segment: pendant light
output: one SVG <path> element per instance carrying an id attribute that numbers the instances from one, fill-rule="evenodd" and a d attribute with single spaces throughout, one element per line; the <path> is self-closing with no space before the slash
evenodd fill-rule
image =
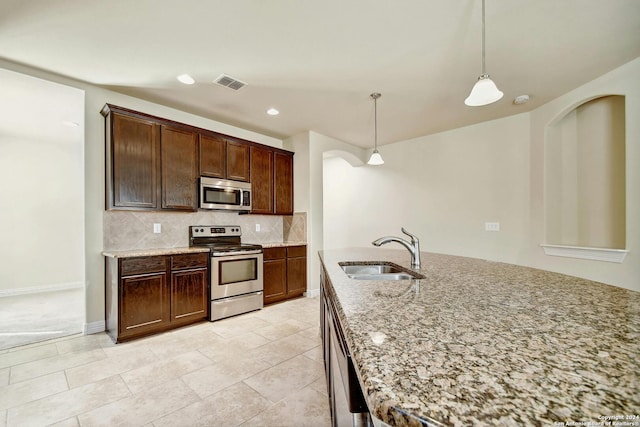
<path id="1" fill-rule="evenodd" d="M 490 78 L 485 69 L 485 0 L 482 0 L 482 73 L 475 84 L 469 96 L 465 100 L 465 104 L 469 106 L 482 106 L 490 104 L 497 101 L 503 97 L 503 92 L 501 92 Z"/>
<path id="2" fill-rule="evenodd" d="M 385 163 L 377 148 L 377 99 L 381 97 L 381 93 L 372 93 L 370 96 L 374 101 L 374 150 L 368 162 L 369 165 L 381 165 Z"/>

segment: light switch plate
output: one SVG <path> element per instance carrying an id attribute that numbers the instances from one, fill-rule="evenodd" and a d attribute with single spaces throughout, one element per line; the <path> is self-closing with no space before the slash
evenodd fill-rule
<path id="1" fill-rule="evenodd" d="M 153 226 L 153 232 L 157 234 L 160 233 L 161 233 L 161 224 L 159 223 L 154 223 Z"/>
<path id="2" fill-rule="evenodd" d="M 500 223 L 498 222 L 485 222 L 485 231 L 500 231 Z"/>
<path id="3" fill-rule="evenodd" d="M 255 225 L 255 230 L 256 232 L 260 232 L 261 230 L 261 225 L 257 223 Z"/>

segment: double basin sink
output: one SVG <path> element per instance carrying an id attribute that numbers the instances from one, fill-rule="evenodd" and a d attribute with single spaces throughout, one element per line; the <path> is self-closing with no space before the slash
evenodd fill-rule
<path id="1" fill-rule="evenodd" d="M 393 263 L 384 261 L 374 261 L 368 262 L 358 261 L 356 262 L 339 262 L 340 266 L 349 278 L 359 280 L 369 280 L 392 281 L 401 280 L 422 279 L 426 278 L 422 275 Z"/>

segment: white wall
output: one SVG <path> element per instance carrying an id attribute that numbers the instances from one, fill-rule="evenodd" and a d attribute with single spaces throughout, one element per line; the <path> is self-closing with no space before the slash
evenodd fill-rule
<path id="1" fill-rule="evenodd" d="M 531 151 L 530 155 L 531 173 L 531 244 L 527 252 L 527 265 L 586 278 L 640 291 L 640 210 L 640 121 L 636 118 L 640 117 L 640 57 L 546 104 L 531 112 Z M 626 126 L 626 248 L 629 252 L 622 264 L 546 256 L 540 250 L 537 244 L 544 243 L 545 230 L 544 213 L 544 144 L 550 125 L 587 100 L 609 95 L 625 95 Z"/>
<path id="2" fill-rule="evenodd" d="M 521 262 L 521 252 L 526 236 L 528 205 L 528 139 L 529 121 L 527 115 L 523 114 L 382 147 L 380 151 L 385 161 L 384 165 L 353 168 L 338 158 L 326 160 L 324 174 L 325 248 L 347 246 L 369 246 L 376 238 L 387 235 L 401 236 L 401 226 L 420 237 L 422 250 L 444 253 L 498 259 L 513 263 Z M 484 222 L 500 222 L 501 232 L 484 232 Z M 396 249 L 402 246 L 392 244 Z"/>
<path id="3" fill-rule="evenodd" d="M 324 247 L 323 218 L 324 214 L 323 201 L 323 159 L 326 153 L 342 153 L 354 163 L 362 164 L 366 152 L 363 149 L 311 131 L 293 136 L 284 141 L 285 148 L 295 151 L 294 162 L 294 211 L 299 212 L 307 212 L 307 243 L 309 257 L 307 275 L 307 294 L 314 296 L 319 290 L 319 277 L 320 271 L 318 254 Z"/>
<path id="4" fill-rule="evenodd" d="M 353 168 L 340 159 L 327 159 L 324 164 L 324 247 L 370 246 L 372 239 L 388 234 L 399 235 L 401 225 L 420 236 L 422 250 L 496 260 L 555 271 L 640 291 L 640 212 L 640 121 L 636 120 L 640 115 L 640 64 L 639 58 L 531 112 L 381 147 L 380 151 L 386 161 L 383 166 Z M 626 190 L 627 222 L 626 245 L 629 252 L 623 264 L 546 256 L 539 245 L 545 242 L 544 203 L 544 143 L 549 124 L 586 100 L 613 94 L 626 96 Z M 500 222 L 501 232 L 484 232 L 484 222 Z"/>
<path id="5" fill-rule="evenodd" d="M 3 88 L 0 100 L 0 208 L 0 233 L 2 244 L 0 248 L 0 295 L 14 295 L 26 292 L 34 292 L 79 287 L 84 285 L 84 199 L 83 132 L 84 94 L 81 90 L 9 71 L 0 69 L 0 84 Z M 63 121 L 75 121 L 81 126 L 75 127 L 65 125 Z"/>

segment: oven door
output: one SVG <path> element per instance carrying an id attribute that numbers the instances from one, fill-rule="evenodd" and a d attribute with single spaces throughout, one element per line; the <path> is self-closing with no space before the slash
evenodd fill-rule
<path id="1" fill-rule="evenodd" d="M 211 299 L 215 300 L 254 292 L 263 291 L 263 253 L 256 254 L 241 254 L 225 256 L 215 256 L 211 258 Z"/>

